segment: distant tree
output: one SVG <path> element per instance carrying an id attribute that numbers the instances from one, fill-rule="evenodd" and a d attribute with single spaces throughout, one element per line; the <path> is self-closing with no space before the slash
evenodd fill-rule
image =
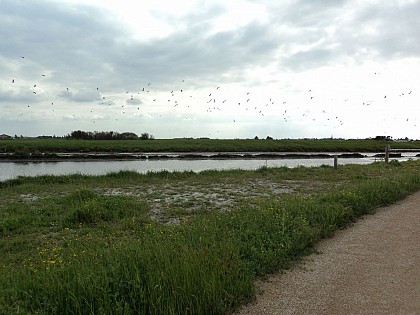
<path id="1" fill-rule="evenodd" d="M 83 131 L 79 130 L 75 131 L 72 131 L 68 136 L 67 134 L 66 138 L 77 139 L 83 139 L 85 135 L 85 133 Z"/>
<path id="2" fill-rule="evenodd" d="M 273 138 L 269 136 L 268 137 L 267 135 L 266 140 L 273 140 Z"/>
<path id="3" fill-rule="evenodd" d="M 135 140 L 139 138 L 136 133 L 130 132 L 123 132 L 125 133 L 121 133 L 120 135 L 123 140 Z"/>
<path id="4" fill-rule="evenodd" d="M 73 131 L 69 134 L 64 137 L 68 139 L 92 140 L 130 140 L 144 139 L 146 140 L 153 139 L 155 138 L 147 133 L 143 133 L 141 138 L 136 134 L 132 132 L 127 132 L 119 133 L 112 131 L 104 131 L 98 132 L 100 131 L 89 132 L 79 130 Z"/>
<path id="5" fill-rule="evenodd" d="M 391 141 L 392 139 L 392 137 L 390 136 L 377 136 L 376 135 L 375 140 L 382 140 Z"/>
<path id="6" fill-rule="evenodd" d="M 259 140 L 259 138 L 260 137 L 256 136 L 255 135 L 254 140 Z"/>
<path id="7" fill-rule="evenodd" d="M 149 140 L 150 139 L 150 135 L 147 133 L 142 133 L 139 139 L 142 140 Z"/>

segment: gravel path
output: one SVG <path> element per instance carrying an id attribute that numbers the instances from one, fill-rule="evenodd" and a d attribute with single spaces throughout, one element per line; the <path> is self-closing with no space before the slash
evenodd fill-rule
<path id="1" fill-rule="evenodd" d="M 316 247 L 321 253 L 309 256 L 303 264 L 289 271 L 272 275 L 267 281 L 257 285 L 263 291 L 254 302 L 240 310 L 238 315 L 279 314 L 388 314 L 397 315 L 420 314 L 420 191 L 389 207 L 379 208 L 374 215 L 367 215 L 347 229 L 339 231 L 331 238 L 323 241 Z"/>

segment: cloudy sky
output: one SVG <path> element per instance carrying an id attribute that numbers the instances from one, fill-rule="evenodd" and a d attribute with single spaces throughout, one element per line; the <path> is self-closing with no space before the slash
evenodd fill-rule
<path id="1" fill-rule="evenodd" d="M 228 0 L 138 0 L 0 0 L 0 134 L 35 136 L 42 135 L 64 136 L 74 130 L 149 133 L 158 138 L 189 137 L 234 138 L 272 137 L 277 138 L 364 138 L 382 135 L 420 139 L 420 1 L 416 0 Z"/>

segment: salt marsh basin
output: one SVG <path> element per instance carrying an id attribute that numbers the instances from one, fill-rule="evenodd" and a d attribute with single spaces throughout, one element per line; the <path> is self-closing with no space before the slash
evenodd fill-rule
<path id="1" fill-rule="evenodd" d="M 133 158 L 131 154 L 118 154 L 119 158 L 108 159 L 102 158 L 103 154 L 96 153 L 96 158 L 78 158 L 77 154 L 68 159 L 66 154 L 61 159 L 53 160 L 30 160 L 26 159 L 21 161 L 6 160 L 0 161 L 0 182 L 20 176 L 59 175 L 65 175 L 78 173 L 88 175 L 101 175 L 111 172 L 115 172 L 123 170 L 131 170 L 141 173 L 145 173 L 151 171 L 155 172 L 164 170 L 171 171 L 191 171 L 198 172 L 208 170 L 221 170 L 236 169 L 253 170 L 264 166 L 271 167 L 297 167 L 301 166 L 314 167 L 325 165 L 333 166 L 333 156 L 338 155 L 340 165 L 351 164 L 367 164 L 382 160 L 377 153 L 321 153 L 317 152 L 299 153 L 293 152 L 277 153 L 265 152 L 252 153 L 234 152 L 221 154 L 199 153 L 190 153 L 186 154 L 164 152 L 158 153 L 143 154 Z M 401 161 L 418 158 L 416 152 L 406 152 L 401 154 L 401 157 L 395 158 Z M 92 152 L 91 156 L 95 156 Z"/>

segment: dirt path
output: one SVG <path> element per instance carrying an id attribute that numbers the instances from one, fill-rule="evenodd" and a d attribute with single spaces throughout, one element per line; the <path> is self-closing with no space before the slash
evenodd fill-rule
<path id="1" fill-rule="evenodd" d="M 271 276 L 268 281 L 259 285 L 262 291 L 255 302 L 243 308 L 237 315 L 278 314 L 390 314 L 397 315 L 420 314 L 420 191 L 391 206 L 381 208 L 373 215 L 366 216 L 347 229 L 338 231 L 333 238 L 322 241 L 317 247 L 321 254 L 309 256 L 304 264 L 289 271 Z"/>

